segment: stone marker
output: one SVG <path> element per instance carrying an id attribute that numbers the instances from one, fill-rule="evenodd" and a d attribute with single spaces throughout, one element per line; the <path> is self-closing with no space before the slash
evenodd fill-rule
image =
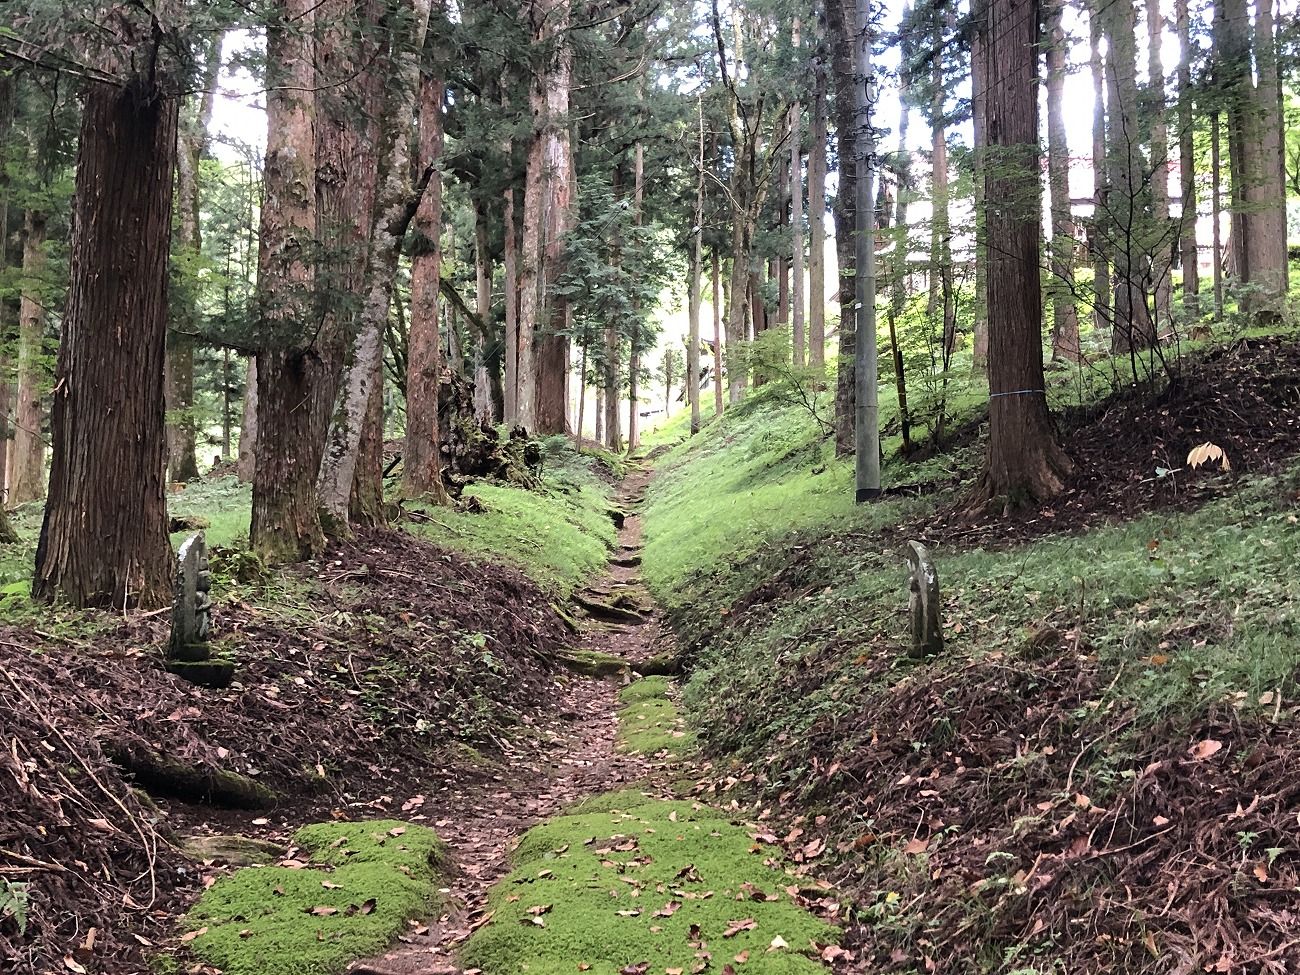
<path id="1" fill-rule="evenodd" d="M 198 531 L 183 542 L 177 554 L 177 572 L 172 613 L 172 625 L 167 667 L 169 671 L 193 683 L 216 688 L 227 687 L 233 678 L 234 666 L 233 661 L 212 658 L 209 643 L 211 600 L 210 595 L 211 577 L 204 534 Z"/>
<path id="2" fill-rule="evenodd" d="M 911 644 L 909 655 L 916 660 L 941 652 L 943 647 L 940 613 L 940 597 L 937 573 L 926 548 L 920 542 L 910 541 L 905 552 L 909 568 L 909 609 L 911 624 Z"/>

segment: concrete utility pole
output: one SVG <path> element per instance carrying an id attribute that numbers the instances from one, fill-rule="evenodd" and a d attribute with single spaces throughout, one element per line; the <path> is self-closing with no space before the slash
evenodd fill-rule
<path id="1" fill-rule="evenodd" d="M 857 136 L 856 146 L 855 267 L 855 423 L 856 501 L 860 503 L 878 498 L 881 494 L 876 320 L 875 213 L 874 178 L 875 147 L 871 123 L 871 112 L 874 89 L 870 24 L 870 0 L 854 0 L 858 33 L 858 77 L 854 86 Z"/>

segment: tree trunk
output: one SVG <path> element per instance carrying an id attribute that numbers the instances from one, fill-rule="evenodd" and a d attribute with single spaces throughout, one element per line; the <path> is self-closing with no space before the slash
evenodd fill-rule
<path id="1" fill-rule="evenodd" d="M 257 434 L 256 426 L 257 416 L 257 356 L 250 356 L 247 361 L 245 392 L 239 438 L 237 468 L 239 481 L 251 483 L 254 477 Z"/>
<path id="2" fill-rule="evenodd" d="M 503 395 L 505 422 L 512 427 L 519 422 L 519 367 L 521 356 L 519 329 L 519 313 L 520 305 L 518 259 L 518 229 L 515 217 L 515 187 L 509 183 L 506 188 L 503 212 L 504 230 L 503 255 L 504 321 L 503 354 Z"/>
<path id="3" fill-rule="evenodd" d="M 166 512 L 163 365 L 166 350 L 168 262 L 178 114 L 177 101 L 160 93 L 150 80 L 135 77 L 124 89 L 97 82 L 87 85 L 81 126 L 67 297 L 52 413 L 53 453 L 49 492 L 36 557 L 33 596 L 43 599 L 65 598 L 75 605 L 162 607 L 172 600 L 172 559 Z"/>
<path id="4" fill-rule="evenodd" d="M 201 234 L 199 168 L 208 144 L 208 126 L 214 106 L 214 94 L 220 70 L 221 34 L 218 30 L 210 36 L 204 54 L 204 68 L 195 112 L 185 114 L 178 139 L 175 202 L 181 249 L 196 260 L 201 253 Z M 171 480 L 181 482 L 196 480 L 199 475 L 197 460 L 197 420 L 194 413 L 194 333 L 199 331 L 201 319 L 196 290 L 188 306 L 180 310 L 179 330 L 170 336 L 168 354 L 168 379 L 167 388 L 169 421 L 167 430 L 168 460 Z"/>
<path id="5" fill-rule="evenodd" d="M 997 245 L 988 248 L 990 428 L 986 467 L 976 493 L 978 500 L 998 500 L 1010 507 L 1050 498 L 1061 490 L 1072 463 L 1058 445 L 1046 401 L 1041 338 L 1039 136 L 1037 41 L 1039 0 L 989 0 L 979 53 L 987 95 L 985 103 L 989 160 L 984 176 L 987 234 Z"/>
<path id="6" fill-rule="evenodd" d="M 698 102 L 698 141 L 696 195 L 693 214 L 689 279 L 688 284 L 688 323 L 686 387 L 690 406 L 690 436 L 698 434 L 701 428 L 700 381 L 700 334 L 703 231 L 705 193 L 705 140 L 702 97 Z"/>
<path id="7" fill-rule="evenodd" d="M 6 511 L 6 489 L 8 478 L 8 454 L 10 394 L 9 384 L 3 381 L 10 364 L 4 350 L 0 347 L 0 545 L 18 541 Z M 13 75 L 8 72 L 0 72 L 0 146 L 7 144 L 14 116 Z M 0 166 L 0 228 L 7 227 L 9 207 L 9 178 L 5 167 Z M 9 260 L 4 231 L 0 229 L 0 273 L 6 272 Z M 8 330 L 8 311 L 5 303 L 0 300 L 0 336 Z"/>
<path id="8" fill-rule="evenodd" d="M 323 446 L 314 432 L 312 399 L 320 378 L 320 361 L 302 331 L 312 319 L 311 293 L 314 283 L 314 243 L 317 238 L 315 111 L 315 78 L 312 36 L 316 0 L 282 0 L 267 31 L 268 90 L 266 95 L 268 136 L 263 175 L 258 281 L 259 332 L 265 344 L 257 357 L 256 421 L 257 433 L 250 536 L 252 548 L 273 564 L 311 559 L 325 547 L 316 497 L 316 483 Z"/>
<path id="9" fill-rule="evenodd" d="M 1062 22 L 1064 0 L 1045 0 L 1045 32 L 1048 43 L 1047 63 L 1048 155 L 1050 198 L 1052 287 L 1050 292 L 1053 306 L 1052 359 L 1078 363 L 1081 358 L 1079 327 L 1075 299 L 1074 260 L 1075 234 L 1070 202 L 1068 141 L 1063 111 L 1064 89 L 1067 67 L 1067 44 Z"/>
<path id="10" fill-rule="evenodd" d="M 1144 265 L 1150 265 L 1146 241 L 1151 231 L 1147 217 L 1150 198 L 1149 182 L 1144 178 L 1136 74 L 1136 19 L 1133 5 L 1099 0 L 1107 45 L 1108 112 L 1107 143 L 1110 174 L 1110 228 L 1114 270 L 1112 351 L 1118 355 L 1150 348 L 1156 343 L 1155 329 L 1147 304 L 1147 292 L 1144 286 Z"/>
<path id="11" fill-rule="evenodd" d="M 722 327 L 722 305 L 720 259 L 716 247 L 711 254 L 711 298 L 713 323 L 714 393 L 715 416 L 721 416 L 724 409 L 723 390 L 724 361 Z"/>
<path id="12" fill-rule="evenodd" d="M 846 456 L 854 451 L 855 374 L 855 275 L 854 232 L 856 207 L 854 198 L 856 145 L 853 86 L 856 75 L 854 43 L 857 34 L 855 0 L 826 0 L 825 8 L 829 35 L 832 41 L 832 68 L 836 130 L 838 150 L 837 198 L 834 213 L 839 275 L 839 297 L 840 313 L 835 407 L 835 439 L 837 456 Z"/>
<path id="13" fill-rule="evenodd" d="M 1100 12 L 1095 2 L 1089 9 L 1090 51 L 1090 71 L 1093 84 L 1094 104 L 1092 135 L 1093 211 L 1090 229 L 1090 245 L 1093 261 L 1093 328 L 1099 331 L 1111 328 L 1113 323 L 1111 303 L 1110 258 L 1112 248 L 1109 182 L 1106 139 L 1106 81 L 1101 50 L 1104 34 Z"/>
<path id="14" fill-rule="evenodd" d="M 1146 258 L 1152 283 L 1153 332 L 1157 336 L 1172 329 L 1172 285 L 1171 276 L 1174 239 L 1170 220 L 1169 195 L 1168 134 L 1165 114 L 1167 109 L 1164 72 L 1161 57 L 1164 24 L 1159 0 L 1147 0 L 1145 5 L 1148 39 L 1148 78 L 1146 98 L 1142 100 L 1142 112 L 1149 119 L 1148 150 L 1150 178 L 1152 186 L 1151 201 L 1152 226 L 1150 230 Z"/>
<path id="15" fill-rule="evenodd" d="M 42 290 L 46 264 L 46 216 L 42 211 L 28 210 L 24 219 L 23 266 L 20 304 L 17 367 L 17 389 L 9 498 L 9 504 L 15 505 L 43 498 L 46 492 L 45 465 L 45 442 L 42 432 L 41 394 L 46 387 L 46 372 L 42 362 L 45 325 L 45 301 Z"/>
<path id="16" fill-rule="evenodd" d="M 814 63 L 814 98 L 812 107 L 808 171 L 809 251 L 809 365 L 820 370 L 825 364 L 825 307 L 826 303 L 825 276 L 825 186 L 827 167 L 827 77 L 820 43 Z"/>
<path id="17" fill-rule="evenodd" d="M 430 0 L 410 0 L 411 35 L 394 47 L 394 63 L 381 130 L 384 142 L 374 220 L 366 268 L 365 300 L 357 325 L 351 356 L 341 379 L 338 398 L 320 469 L 318 492 L 323 521 L 330 534 L 346 534 L 353 482 L 358 470 L 359 450 L 368 414 L 373 414 L 372 399 L 382 391 L 382 330 L 390 312 L 399 254 L 410 222 L 422 207 L 436 171 L 434 156 L 420 162 L 423 173 L 418 191 L 412 188 L 410 146 L 417 103 L 427 110 L 434 98 L 434 115 L 441 108 L 441 81 L 429 81 L 433 91 L 421 95 L 420 57 L 429 23 Z M 414 267 L 409 365 L 418 368 L 428 364 L 426 338 L 417 339 Z M 438 266 L 430 268 L 431 280 L 421 280 L 422 291 L 430 293 L 436 317 Z M 426 421 L 421 410 L 413 415 L 408 402 L 408 451 L 410 447 L 409 429 Z M 427 221 L 426 231 L 436 236 L 439 226 Z M 364 498 L 383 493 L 372 488 L 361 492 Z M 435 316 L 433 323 L 435 370 L 437 345 Z M 422 150 L 436 152 L 436 147 L 422 142 Z M 408 371 L 408 399 L 411 394 L 411 377 Z M 433 422 L 436 430 L 436 391 Z M 417 366 L 416 343 L 421 345 Z M 413 195 L 418 207 L 411 209 Z"/>
<path id="18" fill-rule="evenodd" d="M 909 244 L 908 206 L 912 192 L 911 153 L 908 147 L 908 134 L 910 114 L 908 101 L 904 100 L 901 105 L 898 134 L 900 159 L 897 166 L 898 190 L 896 200 L 890 275 L 890 304 L 888 314 L 888 327 L 896 393 L 898 402 L 903 456 L 912 453 L 911 420 L 908 404 L 904 360 L 897 336 L 897 323 L 905 308 L 907 297 L 907 263 Z"/>
<path id="19" fill-rule="evenodd" d="M 1211 113 L 1211 167 L 1212 187 L 1211 192 L 1212 214 L 1212 266 L 1214 318 L 1217 323 L 1224 318 L 1223 252 L 1221 236 L 1222 206 L 1222 184 L 1220 114 L 1216 107 Z"/>
<path id="20" fill-rule="evenodd" d="M 489 324 L 492 320 L 492 268 L 489 241 L 488 217 L 482 202 L 476 199 L 474 204 L 475 244 L 476 310 L 483 327 L 474 331 L 474 399 L 476 416 L 482 421 L 493 422 L 496 414 L 492 393 L 491 363 L 489 359 L 490 345 Z"/>
<path id="21" fill-rule="evenodd" d="M 791 328 L 793 363 L 796 368 L 802 368 L 806 361 L 806 346 L 804 298 L 804 250 L 805 246 L 802 162 L 802 107 L 796 100 L 789 110 L 790 148 L 789 168 L 791 237 L 791 260 L 790 264 L 791 294 L 790 324 Z M 795 18 L 792 41 L 797 51 L 799 46 L 799 20 Z"/>
<path id="22" fill-rule="evenodd" d="M 929 316 L 942 312 L 942 347 L 944 372 L 948 370 L 957 345 L 957 322 L 951 242 L 949 167 L 948 147 L 946 141 L 944 73 L 942 56 L 936 56 L 932 70 L 931 136 L 932 210 L 931 231 Z M 935 51 L 942 51 L 943 32 L 936 19 L 934 38 Z"/>
<path id="23" fill-rule="evenodd" d="M 1180 49 L 1178 72 L 1178 100 L 1179 156 L 1181 210 L 1179 225 L 1179 245 L 1182 274 L 1182 308 L 1187 319 L 1194 322 L 1200 315 L 1199 292 L 1199 261 L 1197 241 L 1197 205 L 1194 139 L 1195 120 L 1193 111 L 1191 69 L 1192 54 L 1188 0 L 1176 0 L 1176 23 Z"/>
<path id="24" fill-rule="evenodd" d="M 444 505 L 450 501 L 442 479 L 438 402 L 442 368 L 438 321 L 441 266 L 442 187 L 440 172 L 434 169 L 416 215 L 411 268 L 411 291 L 406 390 L 407 404 L 406 438 L 403 458 L 402 495 L 408 498 L 426 497 L 433 503 Z M 421 83 L 419 126 L 420 164 L 436 166 L 443 153 L 442 111 L 444 90 L 444 79 L 426 70 Z"/>
<path id="25" fill-rule="evenodd" d="M 629 452 L 639 447 L 639 401 L 640 391 L 642 342 L 639 323 L 640 306 L 634 300 L 632 332 L 629 353 L 628 444 Z M 633 209 L 633 224 L 638 228 L 642 227 L 644 198 L 644 145 L 638 141 L 634 154 Z"/>
<path id="26" fill-rule="evenodd" d="M 988 136 L 988 79 L 985 75 L 987 68 L 985 46 L 988 38 L 978 27 L 971 39 L 972 118 L 975 219 L 974 274 L 975 282 L 972 364 L 976 372 L 988 369 L 990 339 L 989 332 L 990 306 L 988 288 L 988 269 L 990 230 L 987 223 L 988 207 L 986 198 L 988 170 L 987 154 Z M 982 11 L 989 11 L 994 0 L 980 0 Z"/>

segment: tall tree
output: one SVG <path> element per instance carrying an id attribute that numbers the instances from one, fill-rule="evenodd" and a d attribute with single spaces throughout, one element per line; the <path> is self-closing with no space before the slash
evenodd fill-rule
<path id="1" fill-rule="evenodd" d="M 411 279 L 411 308 L 406 388 L 407 400 L 406 440 L 403 461 L 402 492 L 409 497 L 425 497 L 440 505 L 450 501 L 442 479 L 438 400 L 442 368 L 439 333 L 439 298 L 441 274 L 442 179 L 437 167 L 443 152 L 443 112 L 444 86 L 440 67 L 426 64 L 422 73 L 419 113 L 419 160 L 433 169 L 415 217 Z M 478 272 L 479 314 L 483 314 L 484 294 L 486 271 Z"/>
<path id="2" fill-rule="evenodd" d="M 1089 240 L 1093 263 L 1092 305 L 1094 330 L 1109 329 L 1112 325 L 1110 263 L 1110 179 L 1106 148 L 1107 89 L 1103 54 L 1104 32 L 1098 1 L 1092 0 L 1088 10 L 1090 45 L 1089 69 L 1093 86 L 1092 152 L 1093 212 L 1089 226 Z"/>
<path id="3" fill-rule="evenodd" d="M 1142 103 L 1142 113 L 1148 125 L 1147 145 L 1151 185 L 1151 227 L 1148 233 L 1147 258 L 1151 283 L 1151 304 L 1154 331 L 1168 330 L 1171 325 L 1172 291 L 1171 270 L 1172 240 L 1169 201 L 1169 158 L 1166 93 L 1162 57 L 1164 19 L 1161 12 L 1160 0 L 1146 0 L 1147 52 L 1148 80 Z"/>
<path id="4" fill-rule="evenodd" d="M 1180 52 L 1177 75 L 1177 112 L 1179 139 L 1179 161 L 1181 212 L 1179 224 L 1179 247 L 1182 276 L 1182 307 L 1186 316 L 1194 321 L 1199 315 L 1199 259 L 1197 241 L 1197 200 L 1194 138 L 1195 124 L 1192 87 L 1192 52 L 1189 7 L 1188 0 L 1175 0 L 1176 12 L 1175 18 Z"/>
<path id="5" fill-rule="evenodd" d="M 794 366 L 803 367 L 806 360 L 806 345 L 804 299 L 804 258 L 805 240 L 802 163 L 803 151 L 802 124 L 802 106 L 796 98 L 789 111 L 790 154 L 789 172 L 791 235 L 791 260 L 790 264 L 791 290 L 791 302 L 790 319 Z M 795 17 L 792 41 L 797 55 L 800 45 L 799 18 Z"/>
<path id="6" fill-rule="evenodd" d="M 119 16 L 101 24 L 100 78 L 86 86 L 80 134 L 67 297 L 52 408 L 53 453 L 48 497 L 36 556 L 33 595 L 43 599 L 65 598 L 75 605 L 164 606 L 171 598 L 172 562 L 166 511 L 163 372 L 167 322 L 168 263 L 180 85 L 173 53 L 185 47 L 175 10 L 161 10 L 149 17 L 122 7 Z"/>
<path id="7" fill-rule="evenodd" d="M 1080 361 L 1080 339 L 1075 294 L 1074 265 L 1074 223 L 1071 210 L 1069 182 L 1069 154 L 1063 102 L 1066 73 L 1067 45 L 1062 19 L 1064 0 L 1045 0 L 1044 8 L 1047 53 L 1048 161 L 1050 198 L 1051 250 L 1052 285 L 1050 292 L 1053 307 L 1052 358 L 1075 362 Z"/>
<path id="8" fill-rule="evenodd" d="M 8 148 L 14 114 L 13 79 L 13 63 L 8 57 L 0 56 L 0 272 L 5 271 L 8 260 L 7 249 L 4 245 L 8 223 L 10 191 Z M 8 518 L 3 490 L 7 472 L 9 423 L 9 388 L 6 380 L 9 364 L 5 355 L 0 348 L 0 545 L 17 541 L 17 535 Z M 0 302 L 0 347 L 5 337 L 6 315 L 4 302 Z"/>
<path id="9" fill-rule="evenodd" d="M 346 362 L 320 468 L 318 491 L 322 514 L 331 533 L 345 533 L 369 412 L 375 409 L 382 380 L 382 334 L 391 306 L 400 251 L 408 229 L 419 209 L 437 166 L 435 158 L 424 162 L 418 185 L 412 186 L 411 144 L 417 103 L 421 96 L 420 60 L 429 24 L 430 0 L 402 0 L 400 9 L 405 30 L 393 33 L 388 54 L 389 71 L 381 129 L 383 146 L 367 257 L 364 300 L 355 326 L 350 358 Z M 437 265 L 420 269 L 433 277 L 421 283 L 436 304 L 439 282 Z M 408 421 L 420 425 L 430 422 L 422 415 L 411 416 L 408 402 Z M 426 368 L 423 347 L 416 368 Z M 440 84 L 431 95 L 441 104 Z M 429 233 L 438 234 L 437 226 L 429 226 Z M 416 327 L 414 307 L 411 328 Z M 366 520 L 378 520 L 378 513 Z"/>
<path id="10" fill-rule="evenodd" d="M 855 376 L 854 372 L 856 299 L 855 294 L 855 262 L 853 229 L 855 225 L 856 144 L 857 136 L 854 109 L 856 14 L 855 0 L 825 0 L 827 31 L 832 43 L 832 65 L 838 168 L 838 187 L 834 214 L 838 257 L 840 317 L 834 423 L 836 454 L 843 456 L 853 452 L 854 432 Z"/>
<path id="11" fill-rule="evenodd" d="M 207 152 L 209 126 L 214 108 L 216 87 L 221 65 L 222 32 L 213 32 L 206 45 L 199 90 L 193 106 L 183 113 L 178 143 L 175 210 L 178 235 L 178 249 L 190 262 L 198 262 L 202 250 L 200 202 L 200 164 Z M 182 482 L 198 479 L 197 428 L 194 412 L 194 361 L 195 339 L 200 329 L 197 288 L 185 298 L 180 319 L 169 336 L 166 384 L 169 419 L 167 431 L 170 479 Z"/>
<path id="12" fill-rule="evenodd" d="M 815 368 L 821 368 L 825 361 L 825 321 L 826 287 L 825 277 L 826 215 L 825 197 L 826 189 L 828 125 L 827 112 L 827 71 L 824 42 L 819 38 L 813 65 L 814 87 L 811 112 L 809 153 L 808 157 L 809 307 L 808 361 Z"/>
<path id="13" fill-rule="evenodd" d="M 258 270 L 258 330 L 263 346 L 257 355 L 256 382 L 257 435 L 250 535 L 253 548 L 273 563 L 311 558 L 323 548 L 324 540 L 315 488 L 323 446 L 316 441 L 313 404 L 324 365 L 311 345 L 312 289 L 315 281 L 314 244 L 317 237 L 316 144 L 313 122 L 316 89 L 312 32 L 318 4 L 313 0 L 278 0 L 267 30 L 267 145 L 264 164 Z"/>
<path id="14" fill-rule="evenodd" d="M 46 301 L 43 288 L 47 260 L 46 249 L 47 215 L 42 209 L 28 209 L 24 217 L 22 279 L 19 315 L 16 398 L 9 503 L 15 505 L 42 498 L 46 493 L 45 470 L 45 442 L 42 432 L 42 392 L 46 387 L 46 369 L 43 363 Z"/>
<path id="15" fill-rule="evenodd" d="M 696 191 L 690 235 L 690 266 L 688 287 L 687 390 L 691 409 L 690 434 L 694 437 L 701 429 L 700 384 L 700 329 L 702 259 L 704 228 L 705 180 L 705 129 L 703 101 L 701 96 L 697 101 L 698 121 L 698 141 Z"/>
<path id="16" fill-rule="evenodd" d="M 984 198 L 988 239 L 990 433 L 985 468 L 975 496 L 1012 506 L 1051 497 L 1060 491 L 1073 464 L 1058 444 L 1046 400 L 1041 331 L 1040 244 L 1041 202 L 1039 185 L 1038 36 L 1040 0 L 988 0 L 980 30 L 979 53 L 987 95 L 984 104 L 987 137 Z"/>

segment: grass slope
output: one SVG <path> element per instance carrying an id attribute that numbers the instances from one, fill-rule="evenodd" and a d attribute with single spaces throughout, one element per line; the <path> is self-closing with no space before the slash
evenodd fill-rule
<path id="1" fill-rule="evenodd" d="M 330 975 L 343 971 L 350 960 L 384 949 L 407 925 L 408 920 L 423 917 L 436 896 L 437 878 L 445 848 L 434 832 L 426 827 L 385 820 L 368 822 L 315 824 L 299 830 L 293 839 L 300 852 L 287 866 L 245 868 L 217 881 L 194 906 L 184 921 L 191 952 L 199 959 L 230 975 Z"/>
<path id="2" fill-rule="evenodd" d="M 836 942 L 839 932 L 806 912 L 796 901 L 798 882 L 780 868 L 773 849 L 755 842 L 751 833 L 711 810 L 691 802 L 650 799 L 633 791 L 602 796 L 527 832 L 516 851 L 513 871 L 497 885 L 489 901 L 494 920 L 475 934 L 462 953 L 461 963 L 490 975 L 567 975 L 579 971 L 610 975 L 626 972 L 691 972 L 710 951 L 717 971 L 725 964 L 770 975 L 824 972 L 815 946 Z"/>
<path id="3" fill-rule="evenodd" d="M 682 704 L 706 752 L 730 758 L 749 787 L 807 815 L 826 812 L 869 921 L 865 952 L 880 971 L 928 971 L 926 958 L 955 958 L 948 972 L 1159 971 L 1171 952 L 1214 966 L 1220 958 L 1250 957 L 1285 944 L 1285 923 L 1267 904 L 1300 881 L 1293 831 L 1300 790 L 1266 787 L 1269 770 L 1294 763 L 1300 722 L 1297 649 L 1300 465 L 1222 486 L 1219 497 L 1192 511 L 1161 510 L 1078 534 L 1050 536 L 994 549 L 931 538 L 944 595 L 945 653 L 921 664 L 907 660 L 906 575 L 896 523 L 915 521 L 952 494 L 853 508 L 847 469 L 830 460 L 810 421 L 795 410 L 761 403 L 738 411 L 666 456 L 648 497 L 644 573 L 694 655 Z"/>
<path id="4" fill-rule="evenodd" d="M 603 461 L 588 455 L 578 455 L 567 447 L 547 460 L 541 489 L 531 491 L 512 485 L 481 483 L 470 486 L 464 494 L 478 500 L 482 511 L 420 507 L 427 520 L 411 521 L 408 527 L 413 533 L 446 548 L 510 564 L 563 598 L 604 567 L 617 535 L 608 513 L 610 490 L 600 474 Z"/>

